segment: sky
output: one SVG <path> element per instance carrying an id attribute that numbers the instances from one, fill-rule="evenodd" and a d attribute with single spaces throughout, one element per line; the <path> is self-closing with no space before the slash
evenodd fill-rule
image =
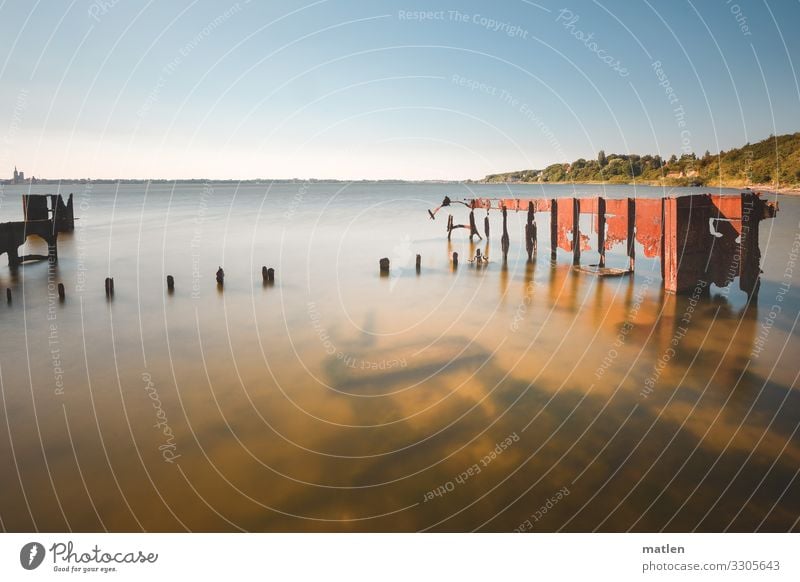
<path id="1" fill-rule="evenodd" d="M 800 36 L 800 0 L 561 1 L 349 0 L 283 1 L 5 0 L 0 7 L 0 176 L 10 176 L 14 167 L 41 178 L 147 178 L 477 179 L 491 173 L 543 167 L 605 153 L 675 154 L 724 150 L 775 135 L 800 131 Z"/>

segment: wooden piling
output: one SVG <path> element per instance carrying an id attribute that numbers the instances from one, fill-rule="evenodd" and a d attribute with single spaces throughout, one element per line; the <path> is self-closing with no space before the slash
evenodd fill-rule
<path id="1" fill-rule="evenodd" d="M 504 203 L 502 207 L 503 227 L 503 232 L 501 240 L 501 247 L 503 256 L 503 260 L 506 261 L 510 245 L 510 242 L 507 227 L 507 209 Z"/>
<path id="2" fill-rule="evenodd" d="M 487 214 L 484 220 L 484 227 L 485 235 L 488 242 L 490 235 L 490 224 L 489 219 L 488 212 L 487 210 Z"/>
<path id="3" fill-rule="evenodd" d="M 12 293 L 10 288 L 7 288 L 6 293 L 7 303 L 10 304 L 12 303 Z"/>
<path id="4" fill-rule="evenodd" d="M 451 240 L 451 236 L 453 229 L 453 217 L 451 213 L 449 216 L 448 214 L 447 229 L 447 237 L 448 241 Z"/>
<path id="5" fill-rule="evenodd" d="M 113 278 L 107 277 L 105 279 L 105 292 L 107 297 L 113 296 L 114 292 L 114 283 Z"/>
<path id="6" fill-rule="evenodd" d="M 65 298 L 65 288 L 63 283 L 58 283 L 58 294 L 60 301 L 64 302 Z"/>
<path id="7" fill-rule="evenodd" d="M 572 239 L 573 247 L 573 265 L 580 266 L 581 245 L 580 228 L 579 224 L 580 214 L 580 200 L 577 198 L 573 198 L 573 241 Z"/>
<path id="8" fill-rule="evenodd" d="M 628 198 L 627 203 L 627 254 L 629 258 L 629 270 L 633 273 L 635 264 L 635 231 L 636 209 L 636 204 L 635 199 Z"/>
<path id="9" fill-rule="evenodd" d="M 550 240 L 551 262 L 555 262 L 557 258 L 558 236 L 558 203 L 557 199 L 551 199 L 550 235 L 551 241 Z"/>
<path id="10" fill-rule="evenodd" d="M 454 269 L 457 268 L 458 264 L 458 253 L 456 252 L 454 252 L 452 258 L 452 265 Z"/>
<path id="11" fill-rule="evenodd" d="M 390 262 L 389 258 L 381 258 L 379 261 L 379 269 L 382 274 L 388 274 L 390 270 Z"/>
<path id="12" fill-rule="evenodd" d="M 262 266 L 262 270 L 261 271 L 262 275 L 262 279 L 266 284 L 267 280 L 267 268 L 266 266 Z"/>
<path id="13" fill-rule="evenodd" d="M 606 219 L 606 203 L 604 197 L 598 197 L 597 201 L 598 223 L 598 238 L 597 240 L 599 256 L 599 262 L 598 264 L 599 268 L 604 268 L 606 263 L 605 241 Z"/>
<path id="14" fill-rule="evenodd" d="M 170 292 L 174 291 L 174 277 L 171 275 L 167 275 L 166 281 L 167 283 L 167 287 Z"/>
<path id="15" fill-rule="evenodd" d="M 267 269 L 266 278 L 267 276 L 267 283 L 272 284 L 274 283 L 275 275 L 274 277 L 275 270 L 271 267 Z"/>
<path id="16" fill-rule="evenodd" d="M 224 278 L 225 274 L 223 269 L 220 265 L 217 272 L 216 273 L 216 279 L 217 283 L 221 286 L 224 285 Z"/>
<path id="17" fill-rule="evenodd" d="M 421 256 L 420 254 L 416 254 L 416 272 L 419 273 L 420 273 L 421 269 Z"/>
<path id="18" fill-rule="evenodd" d="M 525 229 L 525 242 L 529 262 L 532 261 L 532 257 L 535 246 L 535 240 L 536 236 L 535 229 L 535 208 L 533 202 L 529 200 L 527 218 Z"/>

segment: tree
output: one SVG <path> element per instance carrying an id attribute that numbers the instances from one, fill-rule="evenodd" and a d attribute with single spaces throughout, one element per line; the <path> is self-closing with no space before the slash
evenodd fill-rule
<path id="1" fill-rule="evenodd" d="M 607 163 L 606 155 L 604 151 L 604 150 L 601 149 L 598 153 L 598 157 L 597 157 L 599 165 L 603 168 Z"/>
<path id="2" fill-rule="evenodd" d="M 677 163 L 677 158 L 675 154 L 673 154 L 669 159 L 668 164 L 672 165 L 673 164 Z"/>

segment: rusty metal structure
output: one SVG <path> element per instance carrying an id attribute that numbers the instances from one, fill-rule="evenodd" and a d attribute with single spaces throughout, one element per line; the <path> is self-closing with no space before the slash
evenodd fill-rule
<path id="1" fill-rule="evenodd" d="M 57 242 L 58 234 L 64 232 L 70 232 L 74 230 L 74 216 L 72 194 L 68 197 L 66 204 L 61 195 L 22 195 L 24 220 L 0 223 L 0 254 L 7 253 L 9 266 L 13 268 L 28 260 L 39 260 L 48 259 L 52 261 L 57 261 Z M 28 237 L 35 235 L 45 240 L 48 246 L 48 255 L 19 255 L 19 247 L 23 245 Z"/>
<path id="2" fill-rule="evenodd" d="M 726 287 L 738 276 L 740 288 L 751 296 L 758 292 L 760 273 L 759 224 L 761 220 L 774 217 L 778 210 L 777 204 L 762 200 L 760 193 L 746 192 L 739 196 L 702 194 L 654 199 L 632 198 L 612 199 L 601 197 L 579 198 L 476 198 L 454 201 L 446 196 L 440 206 L 428 213 L 432 219 L 441 208 L 461 204 L 470 209 L 470 224 L 454 224 L 452 215 L 448 216 L 447 231 L 448 241 L 456 228 L 470 229 L 470 237 L 481 236 L 476 227 L 475 210 L 486 210 L 484 229 L 487 240 L 490 234 L 488 215 L 492 209 L 502 212 L 503 227 L 501 241 L 503 260 L 507 260 L 510 241 L 507 225 L 507 212 L 525 212 L 527 216 L 524 238 L 529 261 L 538 250 L 537 213 L 548 213 L 550 226 L 550 258 L 556 260 L 558 248 L 572 253 L 573 264 L 577 269 L 603 275 L 616 275 L 632 273 L 635 267 L 636 243 L 640 244 L 646 258 L 660 258 L 663 285 L 666 291 L 677 293 L 691 292 L 701 282 Z M 606 269 L 606 251 L 624 243 L 628 261 L 628 269 Z M 581 264 L 582 252 L 591 250 L 592 234 L 596 239 L 596 247 L 599 257 L 595 270 L 588 269 Z M 590 215 L 592 225 L 588 233 L 581 230 L 581 215 Z"/>

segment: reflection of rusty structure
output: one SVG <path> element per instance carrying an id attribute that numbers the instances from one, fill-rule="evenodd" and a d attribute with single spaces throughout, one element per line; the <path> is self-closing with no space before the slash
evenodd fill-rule
<path id="1" fill-rule="evenodd" d="M 597 266 L 600 274 L 631 272 L 635 266 L 636 241 L 640 244 L 646 258 L 660 257 L 664 288 L 671 292 L 689 292 L 701 281 L 723 287 L 729 285 L 738 275 L 740 288 L 751 295 L 758 290 L 760 253 L 758 243 L 759 221 L 776 216 L 777 206 L 762 200 L 759 194 L 747 192 L 737 196 L 709 195 L 694 195 L 659 199 L 547 198 L 473 198 L 460 203 L 470 208 L 470 225 L 475 225 L 474 210 L 501 210 L 503 214 L 503 255 L 505 260 L 509 248 L 506 216 L 508 211 L 527 212 L 525 240 L 529 256 L 537 248 L 535 214 L 546 211 L 550 218 L 551 259 L 555 259 L 557 247 L 573 254 L 573 265 L 581 266 L 581 252 L 591 250 L 590 234 L 581 231 L 581 215 L 591 215 L 591 233 L 595 234 L 599 258 Z M 624 242 L 629 262 L 628 271 L 605 269 L 606 251 Z M 450 215 L 448 222 L 448 239 L 455 227 L 471 228 L 466 225 L 454 225 Z M 442 205 L 430 214 L 432 218 L 439 209 L 452 203 L 446 198 Z M 471 236 L 477 233 L 473 226 Z"/>
<path id="2" fill-rule="evenodd" d="M 24 221 L 0 223 L 0 254 L 7 253 L 10 266 L 14 267 L 27 260 L 49 258 L 53 261 L 57 260 L 57 237 L 60 232 L 68 232 L 74 230 L 74 219 L 72 194 L 65 203 L 61 195 L 23 195 L 23 201 Z M 25 242 L 27 238 L 33 235 L 38 236 L 46 241 L 48 246 L 48 256 L 34 255 L 28 255 L 20 256 L 18 250 Z"/>

